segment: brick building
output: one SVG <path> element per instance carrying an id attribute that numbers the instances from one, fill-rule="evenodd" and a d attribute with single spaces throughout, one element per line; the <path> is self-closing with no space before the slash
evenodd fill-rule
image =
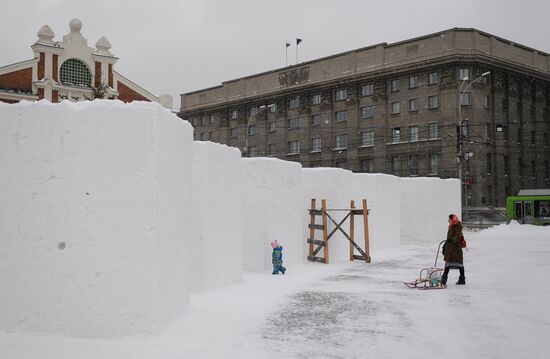
<path id="1" fill-rule="evenodd" d="M 456 28 L 392 44 L 383 43 L 226 82 L 218 86 L 181 95 L 180 117 L 194 124 L 196 139 L 213 141 L 237 147 L 247 156 L 272 156 L 302 163 L 304 167 L 337 166 L 360 172 L 378 172 L 406 176 L 438 176 L 444 178 L 458 177 L 460 162 L 462 166 L 463 189 L 470 208 L 504 207 L 506 195 L 514 194 L 521 188 L 550 188 L 550 123 L 548 112 L 550 97 L 550 55 L 474 29 Z"/>
<path id="2" fill-rule="evenodd" d="M 118 60 L 110 51 L 111 45 L 107 38 L 102 37 L 95 43 L 96 48 L 88 47 L 87 40 L 80 32 L 82 24 L 78 19 L 74 19 L 69 22 L 70 32 L 63 37 L 63 41 L 54 41 L 55 34 L 48 25 L 42 26 L 37 33 L 38 39 L 31 47 L 35 56 L 32 59 L 0 67 L 0 101 L 11 103 L 27 100 L 31 101 L 45 99 L 55 103 L 65 99 L 76 101 L 100 97 L 120 100 L 126 102 L 135 100 L 160 102 L 167 107 L 172 107 L 171 97 L 167 95 L 157 97 L 115 71 L 113 67 Z"/>

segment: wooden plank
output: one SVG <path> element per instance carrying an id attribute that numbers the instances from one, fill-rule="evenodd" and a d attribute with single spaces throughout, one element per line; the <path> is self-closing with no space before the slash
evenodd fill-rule
<path id="1" fill-rule="evenodd" d="M 325 259 L 320 257 L 309 256 L 307 257 L 308 261 L 315 262 L 326 263 Z"/>
<path id="2" fill-rule="evenodd" d="M 354 200 L 351 200 L 350 205 L 350 236 L 351 240 L 349 249 L 350 261 L 353 261 L 355 256 L 354 255 L 354 248 L 353 244 L 355 243 L 354 240 L 354 217 L 353 213 L 355 208 Z"/>
<path id="3" fill-rule="evenodd" d="M 368 264 L 369 263 L 371 262 L 370 251 L 369 243 L 368 212 L 367 201 L 368 200 L 364 199 L 362 200 L 363 214 L 364 225 L 365 245 L 365 260 Z"/>
<path id="4" fill-rule="evenodd" d="M 309 238 L 314 238 L 314 237 L 315 231 L 314 233 L 315 228 L 313 227 L 311 227 L 311 225 L 315 225 L 315 216 L 316 215 L 312 214 L 310 216 L 310 231 Z M 311 210 L 315 210 L 316 208 L 316 199 L 311 199 Z M 310 243 L 309 248 L 309 255 L 312 256 L 313 254 L 314 247 L 313 243 Z"/>
<path id="5" fill-rule="evenodd" d="M 315 230 L 315 229 L 319 230 L 323 230 L 325 229 L 324 225 L 318 224 L 310 224 L 307 226 L 311 229 Z"/>
<path id="6" fill-rule="evenodd" d="M 351 214 L 354 215 L 363 215 L 363 210 L 361 209 L 351 209 Z"/>
<path id="7" fill-rule="evenodd" d="M 314 244 L 320 246 L 324 246 L 324 241 L 320 240 L 317 240 L 309 238 L 307 239 L 307 243 L 311 243 L 309 244 L 312 245 Z"/>
<path id="8" fill-rule="evenodd" d="M 329 254 L 328 239 L 327 230 L 328 226 L 327 225 L 326 200 L 322 198 L 322 208 L 323 216 L 322 214 L 323 232 L 323 240 L 325 245 L 323 246 L 324 250 L 324 263 L 327 264 L 329 263 Z"/>
<path id="9" fill-rule="evenodd" d="M 310 209 L 309 212 L 310 215 L 315 216 L 320 216 L 322 215 L 322 211 L 319 209 Z M 314 201 L 313 199 L 312 201 Z"/>
<path id="10" fill-rule="evenodd" d="M 365 257 L 361 255 L 354 255 L 353 258 L 359 260 L 365 260 Z"/>

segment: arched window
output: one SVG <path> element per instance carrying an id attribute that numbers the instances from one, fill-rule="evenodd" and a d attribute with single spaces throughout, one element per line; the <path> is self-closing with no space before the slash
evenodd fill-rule
<path id="1" fill-rule="evenodd" d="M 69 59 L 64 62 L 61 66 L 60 71 L 60 77 L 61 83 L 71 86 L 87 87 L 91 87 L 91 76 L 90 72 L 87 67 L 82 61 L 75 59 Z"/>

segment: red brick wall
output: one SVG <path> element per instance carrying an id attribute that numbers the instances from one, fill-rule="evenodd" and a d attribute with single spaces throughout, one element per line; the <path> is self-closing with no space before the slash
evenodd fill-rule
<path id="1" fill-rule="evenodd" d="M 0 102 L 8 103 L 11 104 L 19 102 L 18 100 L 12 100 L 4 99 L 0 99 Z"/>
<path id="2" fill-rule="evenodd" d="M 16 71 L 2 75 L 0 75 L 0 88 L 10 89 L 11 88 L 20 90 L 31 91 L 32 89 L 32 67 Z"/>
<path id="3" fill-rule="evenodd" d="M 95 80 L 94 85 L 96 88 L 100 86 L 101 84 L 101 63 L 99 62 L 95 62 Z"/>
<path id="4" fill-rule="evenodd" d="M 58 90 L 52 90 L 52 103 L 58 103 L 59 101 Z"/>
<path id="5" fill-rule="evenodd" d="M 39 61 L 38 66 L 38 80 L 42 80 L 45 76 L 45 53 L 40 53 Z"/>
<path id="6" fill-rule="evenodd" d="M 128 87 L 119 81 L 118 84 L 118 90 L 119 94 L 118 99 L 124 102 L 131 102 L 135 100 L 142 101 L 149 101 L 149 100 Z"/>
<path id="7" fill-rule="evenodd" d="M 53 53 L 52 60 L 52 64 L 53 68 L 52 70 L 53 80 L 59 82 L 58 75 L 58 55 L 54 54 Z"/>
<path id="8" fill-rule="evenodd" d="M 44 99 L 44 89 L 40 88 L 38 90 L 38 98 L 39 100 Z"/>

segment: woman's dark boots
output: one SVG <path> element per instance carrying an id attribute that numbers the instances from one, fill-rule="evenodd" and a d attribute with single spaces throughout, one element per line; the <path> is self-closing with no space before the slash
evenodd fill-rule
<path id="1" fill-rule="evenodd" d="M 461 267 L 459 269 L 460 272 L 459 279 L 456 283 L 458 285 L 465 285 L 465 278 L 464 269 L 465 268 Z"/>
<path id="2" fill-rule="evenodd" d="M 444 272 L 441 279 L 441 284 L 442 286 L 446 286 L 446 284 L 450 267 L 445 267 Z"/>

